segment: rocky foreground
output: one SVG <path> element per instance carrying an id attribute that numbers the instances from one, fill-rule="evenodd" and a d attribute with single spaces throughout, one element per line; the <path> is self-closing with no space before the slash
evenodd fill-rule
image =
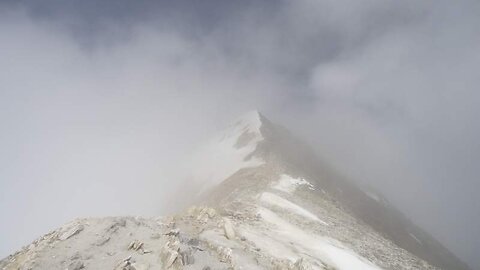
<path id="1" fill-rule="evenodd" d="M 267 192 L 258 193 L 254 188 L 232 193 L 239 200 L 225 201 L 221 207 L 192 207 L 179 215 L 160 218 L 118 217 L 78 219 L 42 237 L 23 249 L 0 262 L 0 269 L 66 269 L 70 270 L 89 269 L 133 270 L 178 269 L 267 269 L 290 270 L 319 269 L 358 269 L 362 270 L 395 269 L 436 269 L 424 261 L 397 247 L 390 241 L 377 234 L 366 225 L 358 222 L 335 205 L 335 201 L 326 196 L 315 203 L 319 208 L 306 209 L 294 202 L 295 193 L 307 198 L 317 191 L 310 183 L 284 175 L 266 187 Z M 257 173 L 249 179 L 261 186 L 262 181 L 255 181 L 256 177 L 262 177 Z M 324 209 L 320 219 L 317 215 L 319 209 Z M 223 186 L 222 193 L 228 189 Z M 246 174 L 255 172 L 247 170 Z"/>
<path id="2" fill-rule="evenodd" d="M 302 259 L 293 262 L 286 259 L 282 260 L 267 255 L 250 239 L 237 233 L 236 227 L 238 223 L 245 225 L 249 224 L 253 226 L 262 218 L 257 215 L 249 216 L 244 213 L 218 213 L 215 209 L 206 207 L 192 207 L 185 215 L 167 218 L 154 218 L 148 219 L 136 217 L 122 217 L 79 219 L 40 238 L 27 247 L 0 262 L 0 269 L 66 269 L 70 270 L 89 269 L 136 270 L 161 269 L 310 269 Z M 334 269 L 323 264 L 322 269 Z"/>

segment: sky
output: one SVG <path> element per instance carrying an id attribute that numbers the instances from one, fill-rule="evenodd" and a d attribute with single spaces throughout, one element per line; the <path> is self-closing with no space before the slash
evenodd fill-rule
<path id="1" fill-rule="evenodd" d="M 480 189 L 480 120 L 480 77 L 477 70 L 480 65 L 480 2 L 473 0 L 403 0 L 370 0 L 162 1 L 130 0 L 100 1 L 10 1 L 0 1 L 0 231 L 0 257 L 5 256 L 43 234 L 76 217 L 110 215 L 162 215 L 177 209 L 172 196 L 184 183 L 177 176 L 183 162 L 195 148 L 244 112 L 257 108 L 270 119 L 286 126 L 309 143 L 320 156 L 355 181 L 372 187 L 383 194 L 417 224 L 424 228 L 475 269 L 480 269 L 480 200 L 477 193 Z"/>

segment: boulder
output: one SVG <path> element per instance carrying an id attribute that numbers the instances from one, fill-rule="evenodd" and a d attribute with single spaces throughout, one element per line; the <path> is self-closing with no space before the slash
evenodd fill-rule
<path id="1" fill-rule="evenodd" d="M 232 224 L 230 220 L 226 218 L 224 218 L 223 223 L 224 223 L 223 225 L 224 233 L 227 239 L 232 240 L 235 238 L 235 232 Z"/>

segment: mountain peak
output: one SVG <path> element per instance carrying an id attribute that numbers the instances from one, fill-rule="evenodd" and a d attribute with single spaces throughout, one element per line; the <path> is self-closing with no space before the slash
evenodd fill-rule
<path id="1" fill-rule="evenodd" d="M 42 237 L 20 251 L 0 261 L 0 269 L 91 269 L 235 269 L 336 269 L 340 270 L 361 269 L 366 270 L 399 269 L 439 270 L 426 261 L 446 269 L 467 270 L 465 265 L 433 238 L 412 223 L 390 205 L 386 205 L 379 197 L 362 190 L 337 174 L 309 153 L 309 147 L 304 146 L 288 132 L 268 120 L 255 110 L 245 114 L 200 150 L 191 169 L 191 180 L 181 193 L 180 201 L 189 196 L 196 196 L 196 201 L 206 206 L 193 206 L 186 211 L 164 218 L 131 218 L 125 217 L 94 219 L 81 219 L 68 224 Z"/>
<path id="2" fill-rule="evenodd" d="M 193 155 L 192 183 L 199 185 L 199 194 L 201 194 L 209 189 L 214 187 L 242 168 L 250 168 L 262 165 L 264 162 L 261 158 L 254 155 L 257 148 L 258 144 L 264 140 L 261 130 L 263 117 L 257 110 L 253 110 L 244 114 L 235 121 L 212 140 L 201 147 L 198 152 Z"/>
<path id="3" fill-rule="evenodd" d="M 263 123 L 264 116 L 257 110 L 253 110 L 244 114 L 240 117 L 234 122 L 234 126 L 239 127 L 244 131 L 247 130 L 250 132 L 252 132 L 260 134 L 260 129 Z"/>
<path id="4" fill-rule="evenodd" d="M 270 217 L 274 216 L 270 210 L 278 210 L 281 215 L 290 212 L 315 221 L 314 229 L 323 230 L 335 239 L 354 238 L 354 234 L 348 233 L 361 231 L 367 234 L 378 234 L 377 237 L 366 242 L 359 240 L 348 252 L 357 252 L 378 265 L 387 269 L 402 266 L 398 269 L 437 269 L 425 262 L 447 269 L 469 269 L 464 264 L 432 237 L 410 221 L 400 212 L 377 195 L 361 189 L 317 158 L 311 148 L 286 129 L 271 122 L 255 109 L 238 118 L 208 150 L 201 160 L 210 163 L 202 163 L 202 177 L 196 178 L 202 182 L 205 202 L 209 204 L 238 210 L 239 202 L 246 202 L 243 208 L 256 208 L 262 217 Z M 381 269 L 370 265 L 358 264 L 345 266 L 342 261 L 338 261 L 335 269 Z M 379 246 L 393 256 L 379 260 L 375 251 Z M 351 226 L 349 219 L 338 218 L 345 215 L 353 219 L 361 220 L 366 224 Z M 276 215 L 271 221 L 276 224 L 285 224 Z M 290 218 L 294 221 L 305 222 L 305 219 Z M 359 246 L 370 247 L 365 249 L 355 249 Z M 265 206 L 274 206 L 266 212 Z M 328 219 L 336 225 L 331 227 Z M 253 207 L 250 202 L 258 202 Z M 305 242 L 310 238 L 305 236 Z"/>

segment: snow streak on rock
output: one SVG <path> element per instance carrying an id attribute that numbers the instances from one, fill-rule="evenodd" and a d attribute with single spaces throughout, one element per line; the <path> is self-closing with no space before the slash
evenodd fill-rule
<path id="1" fill-rule="evenodd" d="M 272 234 L 268 236 L 274 239 L 280 239 L 285 248 L 300 250 L 296 254 L 309 254 L 316 263 L 320 266 L 326 263 L 331 266 L 333 266 L 340 270 L 349 270 L 353 269 L 364 270 L 379 270 L 379 268 L 359 256 L 352 251 L 344 247 L 337 241 L 324 237 L 320 237 L 312 233 L 308 233 L 284 220 L 273 212 L 265 208 L 259 208 L 258 212 L 262 219 L 269 223 L 273 226 Z M 321 269 L 323 268 L 312 267 L 315 269 Z"/>
<path id="2" fill-rule="evenodd" d="M 303 208 L 298 205 L 291 202 L 281 197 L 274 194 L 267 192 L 265 192 L 260 195 L 260 200 L 274 206 L 276 206 L 301 216 L 318 222 L 324 225 L 328 225 L 327 223 L 321 220 L 315 215 L 307 210 Z"/>
<path id="3" fill-rule="evenodd" d="M 284 192 L 291 193 L 295 191 L 299 186 L 304 185 L 308 187 L 309 189 L 313 190 L 315 189 L 313 185 L 309 182 L 304 179 L 300 178 L 294 178 L 288 175 L 284 174 L 282 174 L 279 180 L 273 187 L 273 188 Z"/>

